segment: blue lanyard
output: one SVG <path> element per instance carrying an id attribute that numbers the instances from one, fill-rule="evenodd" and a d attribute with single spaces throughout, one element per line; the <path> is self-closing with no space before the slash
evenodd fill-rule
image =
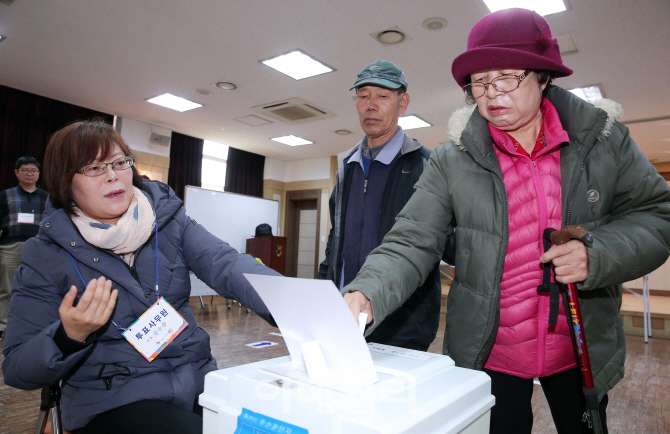
<path id="1" fill-rule="evenodd" d="M 160 298 L 159 285 L 159 271 L 158 248 L 158 239 L 157 220 L 155 223 L 155 245 L 156 267 L 156 294 L 157 298 Z M 85 288 L 87 285 L 76 264 L 73 258 L 70 253 L 66 251 L 77 273 Z M 119 331 L 125 331 L 126 329 L 121 327 L 114 322 L 110 316 L 110 321 L 115 327 Z"/>
<path id="2" fill-rule="evenodd" d="M 35 201 L 33 205 L 32 214 L 36 213 L 35 212 L 36 206 L 39 198 L 39 194 L 36 189 L 35 193 L 36 195 Z M 21 202 L 18 189 L 18 185 L 15 189 L 16 193 L 19 198 L 19 213 L 22 213 L 21 206 Z"/>

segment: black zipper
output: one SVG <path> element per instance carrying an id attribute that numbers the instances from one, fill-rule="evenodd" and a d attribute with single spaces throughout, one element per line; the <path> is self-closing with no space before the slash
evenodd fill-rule
<path id="1" fill-rule="evenodd" d="M 570 224 L 572 204 L 577 192 L 578 187 L 581 181 L 582 176 L 585 169 L 585 163 L 590 153 L 594 147 L 598 140 L 599 136 L 597 136 L 585 154 L 582 160 L 580 169 L 577 180 L 572 191 L 570 198 L 568 202 L 568 208 L 566 213 L 565 224 L 566 225 Z"/>
<path id="2" fill-rule="evenodd" d="M 498 290 L 495 294 L 495 318 L 494 322 L 489 329 L 486 338 L 477 355 L 473 364 L 473 369 L 477 369 L 477 363 L 485 347 L 493 336 L 493 332 L 495 328 L 495 324 L 499 323 L 500 299 L 500 283 L 498 283 Z M 506 231 L 503 232 L 504 250 L 507 248 L 508 240 L 505 234 L 508 234 L 509 230 L 509 214 L 507 197 L 506 192 L 503 195 L 504 200 L 503 200 L 506 212 L 504 214 Z M 504 180 L 501 175 L 494 170 L 486 167 L 463 145 L 464 149 L 478 165 L 485 170 L 493 173 L 501 180 L 504 189 Z M 504 265 L 505 254 L 501 251 L 496 277 L 496 282 L 501 282 Z"/>

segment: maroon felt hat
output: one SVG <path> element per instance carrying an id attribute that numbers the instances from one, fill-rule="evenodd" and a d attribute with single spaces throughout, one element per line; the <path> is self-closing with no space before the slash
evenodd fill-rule
<path id="1" fill-rule="evenodd" d="M 452 73 L 456 81 L 462 88 L 466 83 L 466 78 L 473 73 L 490 69 L 540 69 L 554 71 L 558 77 L 569 76 L 574 72 L 562 63 L 559 47 L 556 39 L 552 37 L 550 28 L 546 20 L 533 11 L 517 8 L 512 8 L 491 13 L 482 18 L 471 30 L 468 37 L 467 50 L 456 58 L 452 64 Z"/>

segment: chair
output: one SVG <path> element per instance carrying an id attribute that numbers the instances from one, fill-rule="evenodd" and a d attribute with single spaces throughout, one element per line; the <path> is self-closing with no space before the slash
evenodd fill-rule
<path id="1" fill-rule="evenodd" d="M 36 434 L 43 434 L 49 417 L 49 413 L 51 412 L 51 425 L 53 434 L 64 434 L 62 423 L 60 404 L 61 392 L 60 385 L 56 384 L 42 388 L 41 397 L 40 412 L 36 428 L 34 432 Z"/>

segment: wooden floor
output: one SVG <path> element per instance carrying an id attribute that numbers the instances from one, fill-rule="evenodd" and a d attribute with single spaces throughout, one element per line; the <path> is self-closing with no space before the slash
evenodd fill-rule
<path id="1" fill-rule="evenodd" d="M 627 349 L 626 376 L 609 394 L 608 425 L 610 434 L 649 434 L 653 433 L 664 434 L 670 433 L 670 340 L 652 338 L 646 345 L 641 337 L 626 336 Z M 210 297 L 205 297 L 206 308 L 201 310 L 198 298 L 193 298 L 191 303 L 199 323 L 211 336 L 212 350 L 220 368 L 225 368 L 289 354 L 282 338 L 268 334 L 279 331 L 271 327 L 253 313 L 247 314 L 245 309 L 241 309 L 236 306 L 228 311 L 221 297 L 214 297 L 214 303 L 210 305 Z M 39 391 L 27 392 L 9 388 L 0 380 L 0 433 L 31 433 L 38 414 L 39 400 Z M 541 387 L 535 386 L 533 409 L 535 416 L 533 434 L 547 434 L 556 432 Z M 444 322 L 442 318 L 437 338 L 428 351 L 441 353 Z M 256 349 L 244 345 L 261 340 L 269 340 L 280 344 L 276 346 Z M 0 362 L 5 359 L 0 354 Z"/>

